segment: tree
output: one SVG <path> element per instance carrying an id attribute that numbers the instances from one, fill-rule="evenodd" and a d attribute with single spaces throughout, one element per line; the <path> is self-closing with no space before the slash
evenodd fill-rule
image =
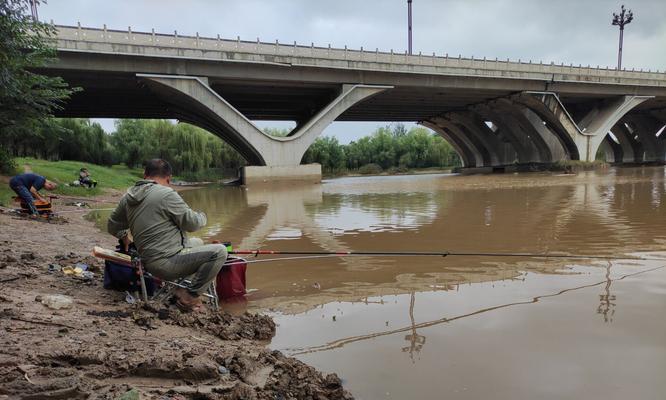
<path id="1" fill-rule="evenodd" d="M 33 71 L 36 68 L 42 67 L 55 58 L 55 50 L 48 41 L 55 33 L 55 28 L 51 25 L 35 21 L 28 13 L 28 0 L 0 0 L 0 61 L 0 133 L 3 142 L 17 136 L 32 135 L 35 127 L 43 119 L 59 108 L 72 92 L 61 78 L 44 76 Z M 0 152 L 7 152 L 4 148 Z"/>

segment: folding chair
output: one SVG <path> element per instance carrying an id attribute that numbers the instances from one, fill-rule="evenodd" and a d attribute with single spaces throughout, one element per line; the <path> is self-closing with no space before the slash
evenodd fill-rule
<path id="1" fill-rule="evenodd" d="M 155 276 L 144 270 L 140 257 L 136 254 L 131 255 L 125 254 L 95 246 L 93 250 L 93 255 L 99 258 L 112 261 L 119 264 L 133 268 L 136 272 L 140 283 L 142 300 L 147 303 L 149 300 L 145 281 L 146 277 L 160 280 L 164 284 L 152 297 L 153 300 L 165 300 L 171 296 L 176 288 L 188 288 L 191 281 L 186 278 L 181 278 L 175 281 L 168 281 Z M 212 307 L 216 310 L 219 308 L 219 300 L 217 296 L 216 285 L 215 279 L 210 284 L 203 296 L 208 298 Z"/>

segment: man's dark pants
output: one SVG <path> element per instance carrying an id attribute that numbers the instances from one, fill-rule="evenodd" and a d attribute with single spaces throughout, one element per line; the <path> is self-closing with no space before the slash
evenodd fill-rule
<path id="1" fill-rule="evenodd" d="M 34 200 L 32 195 L 29 189 L 19 181 L 12 178 L 10 181 L 10 188 L 27 204 L 28 208 L 32 214 L 39 214 L 34 204 Z"/>

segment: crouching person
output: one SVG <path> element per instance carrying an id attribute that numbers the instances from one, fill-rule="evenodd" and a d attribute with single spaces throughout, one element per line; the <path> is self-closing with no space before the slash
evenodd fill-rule
<path id="1" fill-rule="evenodd" d="M 39 191 L 43 188 L 50 191 L 55 189 L 57 186 L 55 183 L 48 180 L 44 177 L 33 173 L 25 173 L 12 177 L 9 183 L 10 187 L 20 198 L 26 205 L 29 211 L 32 216 L 38 216 L 39 214 L 34 202 L 36 200 L 45 203 L 49 203 L 46 199 L 40 195 Z"/>
<path id="2" fill-rule="evenodd" d="M 185 232 L 194 232 L 206 225 L 206 214 L 192 211 L 176 191 L 169 187 L 172 174 L 171 166 L 166 160 L 154 159 L 147 162 L 144 172 L 144 179 L 139 181 L 127 191 L 108 220 L 108 232 L 124 241 L 125 246 L 129 245 L 131 235 L 146 270 L 157 277 L 166 280 L 172 280 L 192 275 L 191 284 L 187 289 L 177 289 L 178 306 L 185 310 L 196 311 L 202 308 L 201 295 L 215 278 L 225 262 L 227 255 L 226 246 L 219 244 L 204 245 L 200 239 L 187 240 Z"/>

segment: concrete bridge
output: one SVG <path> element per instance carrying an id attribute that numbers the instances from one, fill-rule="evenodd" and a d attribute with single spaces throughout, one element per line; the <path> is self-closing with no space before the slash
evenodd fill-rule
<path id="1" fill-rule="evenodd" d="M 243 155 L 251 166 L 244 169 L 246 181 L 293 177 L 318 180 L 320 176 L 319 165 L 299 166 L 304 152 L 332 121 L 414 121 L 435 130 L 454 146 L 465 167 L 496 168 L 517 164 L 551 163 L 563 160 L 593 160 L 600 147 L 612 163 L 666 162 L 666 72 L 607 69 L 521 60 L 515 61 L 387 52 L 364 49 L 359 50 L 237 40 L 145 32 L 58 26 L 57 47 L 59 60 L 45 69 L 44 73 L 61 76 L 72 85 L 85 89 L 73 96 L 58 117 L 171 118 L 195 124 L 221 137 Z M 296 120 L 296 128 L 285 138 L 264 135 L 250 120 Z"/>

